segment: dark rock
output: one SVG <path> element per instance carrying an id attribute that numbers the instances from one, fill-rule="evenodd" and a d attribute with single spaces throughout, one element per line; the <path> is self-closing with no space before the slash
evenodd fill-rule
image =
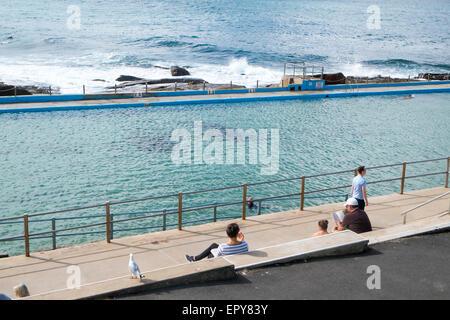
<path id="1" fill-rule="evenodd" d="M 170 67 L 171 75 L 174 76 L 183 76 L 190 75 L 189 71 L 185 69 L 178 66 L 172 66 Z"/>
<path id="2" fill-rule="evenodd" d="M 4 258 L 9 257 L 8 253 L 6 252 L 0 252 L 0 258 Z"/>
<path id="3" fill-rule="evenodd" d="M 450 76 L 449 73 L 444 73 L 438 74 L 440 73 L 420 73 L 417 78 L 421 79 L 432 80 L 450 80 Z"/>
<path id="4" fill-rule="evenodd" d="M 116 86 L 117 88 L 121 88 L 133 86 L 138 85 L 146 85 L 144 84 L 151 85 L 165 84 L 172 83 L 177 83 L 198 84 L 202 84 L 205 82 L 203 79 L 197 78 L 163 78 L 161 79 L 144 79 L 136 81 L 132 81 L 126 82 Z M 111 89 L 115 87 L 107 87 L 107 89 Z"/>
<path id="5" fill-rule="evenodd" d="M 8 85 L 1 83 L 0 84 L 0 96 L 5 96 L 24 95 L 32 95 L 32 93 L 28 90 L 22 87 L 18 86 L 16 87 L 12 85 Z"/>
<path id="6" fill-rule="evenodd" d="M 23 86 L 22 88 L 30 92 L 32 93 L 30 94 L 49 94 L 50 92 L 50 87 L 48 86 L 40 86 L 30 85 L 28 86 Z M 59 88 L 56 88 L 52 87 L 51 89 L 51 93 L 54 94 L 58 94 L 60 93 Z"/>
<path id="7" fill-rule="evenodd" d="M 106 80 L 102 79 L 94 79 L 91 81 L 100 82 L 106 82 Z"/>
<path id="8" fill-rule="evenodd" d="M 144 79 L 132 76 L 126 75 L 121 75 L 120 77 L 115 80 L 120 82 L 129 81 L 137 81 L 142 80 Z"/>
<path id="9" fill-rule="evenodd" d="M 0 82 L 0 96 L 7 96 L 22 95 L 45 94 L 49 94 L 50 92 L 50 86 L 43 86 L 31 85 L 19 86 L 9 85 L 2 82 Z M 58 94 L 59 92 L 59 88 L 51 88 L 51 93 L 54 94 Z"/>
<path id="10" fill-rule="evenodd" d="M 340 84 L 345 84 L 346 78 L 343 73 L 335 73 L 331 74 L 323 74 L 323 79 L 325 80 L 325 84 L 327 85 Z"/>
<path id="11" fill-rule="evenodd" d="M 370 83 L 396 83 L 413 82 L 417 81 L 417 80 L 405 78 L 392 78 L 388 76 L 387 77 L 379 75 L 375 77 L 369 77 L 351 76 L 347 76 L 345 81 L 349 84 L 355 84 L 359 83 L 363 84 Z"/>

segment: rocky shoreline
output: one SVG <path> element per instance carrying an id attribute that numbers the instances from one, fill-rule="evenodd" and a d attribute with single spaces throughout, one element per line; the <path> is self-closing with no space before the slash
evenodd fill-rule
<path id="1" fill-rule="evenodd" d="M 152 79 L 141 78 L 130 75 L 122 75 L 117 78 L 114 86 L 106 86 L 104 91 L 108 93 L 113 92 L 122 93 L 131 91 L 138 92 L 150 91 L 193 90 L 209 90 L 234 89 L 247 88 L 242 85 L 238 85 L 231 83 L 210 83 L 200 78 L 190 77 L 189 66 L 179 67 L 180 66 L 162 67 L 157 67 L 163 69 L 170 71 L 172 77 L 168 78 Z M 412 82 L 428 80 L 450 80 L 450 75 L 447 73 L 421 73 L 413 78 L 392 78 L 379 75 L 375 77 L 346 76 L 342 73 L 323 74 L 326 85 L 339 84 L 370 83 L 393 83 Z M 11 85 L 0 82 L 0 96 L 28 95 L 43 94 L 59 94 L 59 90 L 48 87 L 34 85 L 18 86 Z M 265 85 L 262 87 L 281 87 L 280 83 Z M 91 81 L 106 82 L 104 79 L 95 79 Z M 319 79 L 323 75 L 318 74 L 313 77 Z"/>
<path id="2" fill-rule="evenodd" d="M 5 96 L 24 95 L 47 94 L 58 94 L 60 90 L 55 90 L 50 87 L 48 87 L 33 85 L 17 86 L 6 84 L 2 82 L 0 82 L 0 96 Z"/>

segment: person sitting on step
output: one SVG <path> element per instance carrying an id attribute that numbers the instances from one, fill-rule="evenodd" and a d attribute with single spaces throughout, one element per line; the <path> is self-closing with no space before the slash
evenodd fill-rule
<path id="1" fill-rule="evenodd" d="M 328 226 L 328 220 L 320 220 L 318 223 L 318 227 L 319 231 L 313 234 L 312 237 L 322 236 L 323 235 L 329 234 L 327 230 Z"/>
<path id="2" fill-rule="evenodd" d="M 211 244 L 205 251 L 196 256 L 185 255 L 186 260 L 189 262 L 199 261 L 205 258 L 212 258 L 220 256 L 230 255 L 248 252 L 248 245 L 244 239 L 244 236 L 239 227 L 236 223 L 231 223 L 226 227 L 226 232 L 229 238 L 228 243 L 223 243 L 219 245 L 216 243 Z"/>
<path id="3" fill-rule="evenodd" d="M 358 203 L 357 199 L 353 198 L 349 198 L 345 204 L 344 216 L 342 221 L 337 221 L 334 231 L 339 231 L 350 230 L 356 233 L 361 233 L 368 232 L 372 231 L 372 227 L 369 218 L 366 213 L 366 212 L 358 208 Z"/>

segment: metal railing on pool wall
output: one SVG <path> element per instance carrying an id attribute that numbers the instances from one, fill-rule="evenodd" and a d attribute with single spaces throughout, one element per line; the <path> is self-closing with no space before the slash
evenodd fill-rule
<path id="1" fill-rule="evenodd" d="M 164 231 L 171 227 L 176 227 L 181 231 L 183 226 L 183 213 L 212 209 L 212 217 L 205 218 L 184 222 L 184 225 L 188 224 L 206 222 L 214 222 L 218 221 L 217 212 L 218 208 L 238 205 L 242 205 L 242 213 L 238 216 L 223 216 L 219 219 L 230 219 L 241 218 L 245 221 L 247 214 L 247 191 L 248 187 L 287 182 L 292 181 L 299 181 L 300 187 L 300 192 L 253 199 L 256 204 L 257 215 L 262 214 L 263 207 L 261 203 L 269 201 L 298 200 L 300 212 L 304 210 L 305 199 L 312 198 L 331 198 L 348 197 L 348 194 L 341 194 L 310 196 L 314 194 L 348 188 L 352 185 L 346 185 L 328 188 L 306 191 L 306 183 L 307 179 L 350 173 L 357 174 L 356 169 L 340 171 L 292 178 L 245 184 L 205 190 L 150 197 L 139 199 L 120 201 L 75 208 L 32 214 L 26 214 L 21 217 L 4 218 L 0 220 L 0 226 L 23 223 L 24 233 L 16 236 L 0 239 L 0 242 L 11 241 L 24 241 L 25 255 L 30 256 L 30 240 L 47 238 L 52 240 L 52 248 L 56 249 L 56 237 L 65 237 L 98 234 L 104 233 L 108 244 L 114 238 L 114 232 L 145 230 L 159 228 Z M 448 188 L 450 157 L 399 163 L 370 167 L 366 169 L 374 170 L 392 167 L 402 167 L 400 177 L 371 181 L 367 184 L 373 184 L 400 181 L 400 195 L 404 192 L 406 179 L 410 179 L 440 175 L 445 175 L 445 187 Z M 183 196 L 227 190 L 232 189 L 242 189 L 242 198 L 238 201 L 208 204 L 199 206 L 183 207 Z M 147 211 L 111 214 L 111 206 L 154 200 L 158 200 L 176 197 L 178 204 L 177 208 Z M 446 160 L 446 171 L 442 171 L 422 174 L 406 176 L 406 169 L 408 164 L 417 164 L 442 161 Z M 155 218 L 161 217 L 163 225 L 117 229 L 113 228 L 114 224 L 145 219 Z M 96 208 L 104 207 L 105 214 L 97 215 L 41 219 L 33 219 L 39 217 Z M 56 228 L 56 221 L 89 219 L 105 217 L 103 222 L 60 229 Z M 29 233 L 29 224 L 38 222 L 51 222 L 51 231 Z M 94 227 L 105 226 L 105 230 L 62 234 L 61 233 L 74 230 Z M 167 224 L 167 215 L 178 215 L 178 220 L 176 224 Z M 151 214 L 142 216 L 120 219 L 124 215 L 137 215 L 139 214 Z"/>

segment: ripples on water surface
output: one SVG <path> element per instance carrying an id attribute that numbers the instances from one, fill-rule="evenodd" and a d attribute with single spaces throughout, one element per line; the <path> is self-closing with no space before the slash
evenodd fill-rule
<path id="1" fill-rule="evenodd" d="M 442 157 L 450 155 L 449 108 L 449 94 L 430 94 L 407 99 L 403 96 L 328 99 L 280 102 L 264 102 L 186 106 L 11 114 L 0 115 L 0 155 L 1 169 L 0 217 L 11 217 L 31 213 L 129 199 L 168 194 L 262 181 L 350 169 L 362 164 L 368 166 Z M 260 165 L 176 165 L 171 162 L 172 143 L 170 137 L 173 129 L 186 128 L 193 134 L 194 121 L 202 120 L 204 129 L 216 128 L 222 131 L 226 128 L 278 128 L 280 133 L 280 156 L 279 173 L 271 176 L 260 175 Z M 241 200 L 241 189 L 185 197 L 184 207 L 202 203 L 237 201 Z M 299 181 L 260 187 L 249 187 L 248 194 L 256 198 L 300 191 Z M 169 200 L 114 206 L 111 213 L 124 213 L 177 207 L 176 198 Z M 352 175 L 340 175 L 324 179 L 307 180 L 307 190 L 350 184 Z M 406 184 L 407 190 L 444 184 L 443 176 L 410 180 Z M 369 196 L 398 192 L 399 182 L 378 184 L 369 187 Z M 401 166 L 368 173 L 367 181 L 400 176 Z M 446 170 L 443 161 L 438 164 L 408 166 L 408 174 Z M 267 202 L 265 212 L 298 207 L 298 200 Z M 58 238 L 58 245 L 103 238 L 103 234 L 92 236 Z M 9 228 L 1 227 L 0 238 L 23 233 L 22 224 Z M 187 213 L 184 221 L 199 217 L 212 218 L 212 210 Z M 218 216 L 239 215 L 240 207 L 219 208 Z M 71 213 L 63 216 L 104 214 L 104 208 Z M 344 196 L 330 199 L 308 199 L 306 205 L 343 200 Z M 12 253 L 22 252 L 22 241 L 8 244 L 6 249 Z M 161 225 L 161 219 L 137 221 L 133 226 Z M 50 221 L 32 224 L 32 232 L 49 229 Z M 33 248 L 49 246 L 49 239 L 32 242 Z M 58 227 L 74 225 L 75 221 L 58 221 Z M 345 194 L 350 190 L 339 190 L 328 194 Z M 176 216 L 168 216 L 168 223 L 176 223 Z M 121 231 L 117 236 L 134 233 Z M 99 223 L 103 218 L 88 220 Z"/>

